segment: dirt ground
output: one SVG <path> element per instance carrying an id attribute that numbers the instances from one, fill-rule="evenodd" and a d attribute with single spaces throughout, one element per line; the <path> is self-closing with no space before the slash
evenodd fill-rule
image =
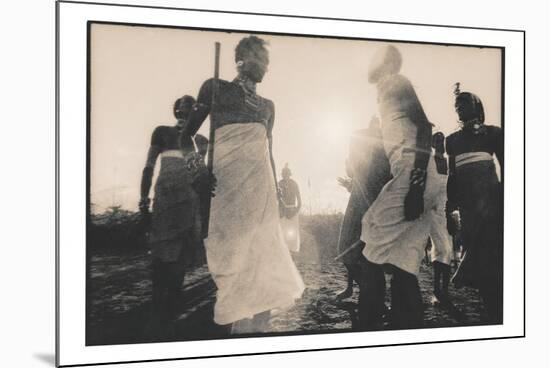
<path id="1" fill-rule="evenodd" d="M 91 259 L 87 295 L 87 345 L 93 345 L 209 339 L 227 337 L 226 330 L 212 322 L 213 304 L 215 300 L 215 286 L 205 266 L 193 270 L 186 275 L 179 304 L 180 318 L 152 337 L 147 327 L 151 319 L 151 284 L 149 271 L 150 261 L 146 251 L 135 251 L 116 254 L 105 252 L 95 254 Z M 309 262 L 297 257 L 295 261 L 307 286 L 303 296 L 292 308 L 271 317 L 269 334 L 336 332 L 352 331 L 356 329 L 356 307 L 358 292 L 357 288 L 353 296 L 343 302 L 336 302 L 335 297 L 346 285 L 345 269 L 340 262 Z M 431 265 L 423 263 L 419 280 L 424 303 L 425 328 L 484 324 L 483 307 L 475 290 L 464 288 L 457 290 L 450 286 L 450 297 L 457 310 L 450 310 L 431 303 L 433 283 Z"/>

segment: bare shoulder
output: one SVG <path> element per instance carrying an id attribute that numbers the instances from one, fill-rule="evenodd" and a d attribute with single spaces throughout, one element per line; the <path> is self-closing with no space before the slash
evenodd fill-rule
<path id="1" fill-rule="evenodd" d="M 269 99 L 262 97 L 261 97 L 265 104 L 268 110 L 273 113 L 275 109 L 275 106 L 273 101 Z"/>
<path id="2" fill-rule="evenodd" d="M 161 136 L 167 134 L 172 128 L 171 126 L 163 125 L 158 125 L 153 131 L 152 136 Z"/>

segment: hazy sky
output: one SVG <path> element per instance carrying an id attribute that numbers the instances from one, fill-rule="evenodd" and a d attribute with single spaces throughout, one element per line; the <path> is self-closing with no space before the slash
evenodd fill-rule
<path id="1" fill-rule="evenodd" d="M 245 34 L 158 28 L 103 25 L 93 24 L 92 29 L 91 199 L 96 211 L 112 205 L 120 205 L 128 209 L 137 209 L 141 175 L 153 129 L 159 125 L 173 125 L 172 105 L 177 98 L 185 94 L 196 96 L 203 81 L 213 75 L 214 41 L 221 42 L 220 78 L 230 80 L 235 78 L 234 47 Z M 335 180 L 344 173 L 344 163 L 347 156 L 349 137 L 354 130 L 364 128 L 377 110 L 375 87 L 367 82 L 367 68 L 371 57 L 381 43 L 373 41 L 328 39 L 284 36 L 260 36 L 269 42 L 270 58 L 269 71 L 257 89 L 259 94 L 275 102 L 274 155 L 279 175 L 284 163 L 288 163 L 301 189 L 305 210 L 314 212 L 344 211 L 349 195 Z M 500 49 L 397 43 L 403 57 L 402 73 L 410 79 L 431 122 L 436 125 L 436 129 L 448 134 L 458 129 L 454 108 L 453 83 L 461 82 L 462 89 L 476 93 L 483 100 L 487 124 L 501 125 L 501 72 Z M 208 120 L 198 131 L 208 137 Z"/>

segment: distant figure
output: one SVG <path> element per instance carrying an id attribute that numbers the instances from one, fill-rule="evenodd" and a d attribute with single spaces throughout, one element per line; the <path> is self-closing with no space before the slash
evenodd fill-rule
<path id="1" fill-rule="evenodd" d="M 278 184 L 272 150 L 275 106 L 273 102 L 256 93 L 256 85 L 261 82 L 267 70 L 269 56 L 265 41 L 256 36 L 242 38 L 234 51 L 238 74 L 233 81 L 218 80 L 217 104 L 212 109 L 212 96 L 215 85 L 213 79 L 206 80 L 201 87 L 198 97 L 185 130 L 191 135 L 195 134 L 209 114 L 215 125 L 215 143 L 213 159 L 213 170 L 217 181 L 216 196 L 211 203 L 209 233 L 206 242 L 208 266 L 217 287 L 216 302 L 214 308 L 214 321 L 218 324 L 227 326 L 232 334 L 255 333 L 267 331 L 272 310 L 291 306 L 302 294 L 304 287 L 302 279 L 293 261 L 281 231 L 279 213 Z"/>
<path id="2" fill-rule="evenodd" d="M 346 161 L 346 171 L 349 179 L 341 178 L 337 179 L 350 193 L 349 199 L 341 226 L 338 244 L 338 254 L 344 254 L 341 258 L 348 272 L 346 289 L 337 295 L 338 301 L 352 296 L 354 281 L 358 284 L 361 290 L 369 276 L 363 274 L 365 259 L 361 253 L 363 248 L 362 244 L 354 246 L 360 239 L 362 225 L 361 220 L 368 209 L 380 192 L 382 188 L 391 178 L 389 162 L 383 148 L 381 138 L 380 123 L 377 117 L 373 117 L 370 122 L 368 128 L 354 132 L 350 142 L 349 155 Z"/>
<path id="3" fill-rule="evenodd" d="M 155 187 L 155 194 L 152 209 L 151 231 L 149 239 L 152 256 L 152 295 L 153 317 L 156 322 L 166 322 L 176 317 L 179 294 L 186 268 L 194 264 L 200 232 L 200 219 L 198 215 L 198 196 L 192 188 L 193 178 L 186 161 L 195 153 L 189 136 L 184 141 L 188 143 L 182 147 L 180 143 L 182 131 L 195 100 L 190 96 L 184 96 L 175 102 L 173 109 L 177 121 L 175 126 L 158 126 L 153 132 L 141 183 L 141 198 L 139 206 L 141 213 L 148 213 L 150 204 L 149 193 L 152 183 L 153 173 L 158 156 L 161 157 L 160 170 Z"/>
<path id="4" fill-rule="evenodd" d="M 282 175 L 283 179 L 279 181 L 279 187 L 281 198 L 280 208 L 281 224 L 286 243 L 287 243 L 289 250 L 293 252 L 298 252 L 300 248 L 299 219 L 299 212 L 302 204 L 301 200 L 300 191 L 298 185 L 294 180 L 290 178 L 292 174 L 287 162 L 282 171 Z"/>
<path id="5" fill-rule="evenodd" d="M 446 190 L 447 184 L 448 165 L 447 160 L 444 155 L 445 151 L 444 145 L 445 137 L 443 133 L 437 131 L 432 138 L 432 145 L 434 149 L 434 158 L 438 175 L 437 179 L 440 186 L 439 195 L 431 209 L 432 220 L 430 232 L 430 237 L 432 241 L 431 254 L 431 258 L 434 274 L 434 294 L 433 303 L 448 303 L 448 288 L 450 280 L 451 266 L 451 261 L 453 257 L 453 243 L 452 238 L 448 231 L 446 214 L 447 196 Z"/>
<path id="6" fill-rule="evenodd" d="M 362 327 L 368 329 L 377 329 L 381 318 L 384 295 L 384 271 L 392 275 L 391 286 L 391 328 L 420 328 L 423 324 L 423 305 L 418 280 L 418 276 L 431 226 L 431 210 L 438 195 L 437 172 L 431 153 L 432 127 L 424 111 L 412 84 L 407 78 L 399 73 L 402 62 L 401 54 L 394 45 L 382 47 L 369 66 L 369 81 L 376 84 L 381 122 L 382 141 L 385 153 L 389 160 L 393 178 L 385 184 L 380 193 L 363 217 L 361 239 L 365 244 L 363 251 L 367 266 L 372 275 L 367 283 L 367 294 L 365 298 L 367 322 Z"/>
<path id="7" fill-rule="evenodd" d="M 484 124 L 485 116 L 482 102 L 474 93 L 461 92 L 457 83 L 455 90 L 455 109 L 462 126 L 460 130 L 447 137 L 446 148 L 449 158 L 448 211 L 460 210 L 464 254 L 458 269 L 452 280 L 456 286 L 471 286 L 478 289 L 483 300 L 490 323 L 501 324 L 503 317 L 503 208 L 502 186 L 498 179 L 494 159 L 495 155 L 500 165 L 500 177 L 503 178 L 503 148 L 504 142 L 501 128 Z"/>

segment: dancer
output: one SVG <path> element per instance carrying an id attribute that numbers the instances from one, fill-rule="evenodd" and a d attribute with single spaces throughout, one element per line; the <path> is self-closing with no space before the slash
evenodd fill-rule
<path id="1" fill-rule="evenodd" d="M 340 184 L 348 189 L 350 195 L 340 230 L 338 245 L 338 251 L 347 271 L 347 288 L 337 295 L 336 299 L 341 300 L 351 297 L 353 293 L 353 286 L 354 280 L 360 287 L 365 285 L 364 275 L 364 258 L 361 253 L 363 248 L 361 244 L 355 244 L 360 240 L 361 230 L 361 219 L 367 210 L 377 197 L 384 184 L 391 179 L 390 167 L 382 145 L 379 119 L 375 116 L 371 120 L 367 129 L 358 130 L 353 134 L 350 144 L 349 156 L 346 162 L 346 169 L 349 179 L 339 178 Z"/>
<path id="2" fill-rule="evenodd" d="M 272 151 L 274 115 L 275 110 L 273 102 L 257 94 L 256 87 L 262 80 L 267 69 L 269 57 L 265 41 L 255 35 L 241 39 L 234 52 L 238 75 L 233 81 L 219 80 L 215 109 L 211 111 L 212 94 L 215 81 L 210 79 L 203 84 L 185 130 L 189 134 L 194 135 L 209 113 L 215 116 L 214 174 L 217 179 L 216 196 L 212 202 L 209 233 L 206 242 L 208 266 L 218 289 L 214 311 L 214 320 L 217 324 L 230 326 L 233 334 L 261 332 L 267 329 L 271 311 L 292 305 L 302 294 L 304 287 L 301 277 L 292 260 L 281 230 L 278 205 L 279 201 L 276 174 Z"/>
<path id="3" fill-rule="evenodd" d="M 485 116 L 482 101 L 473 93 L 461 92 L 457 83 L 455 90 L 455 107 L 461 126 L 460 130 L 447 137 L 446 147 L 449 158 L 448 211 L 459 210 L 461 219 L 464 254 L 458 269 L 452 281 L 456 286 L 469 285 L 478 289 L 483 300 L 489 323 L 501 324 L 503 316 L 503 283 L 503 239 L 502 186 L 498 179 L 493 157 L 496 156 L 500 166 L 500 177 L 503 178 L 503 139 L 502 130 L 498 127 L 484 124 Z"/>
<path id="4" fill-rule="evenodd" d="M 155 195 L 152 209 L 151 230 L 149 240 L 152 256 L 152 307 L 154 324 L 162 324 L 176 317 L 179 293 L 185 274 L 185 269 L 193 265 L 199 252 L 197 248 L 200 231 L 200 220 L 198 214 L 198 198 L 191 186 L 197 175 L 190 171 L 187 162 L 192 159 L 194 151 L 190 135 L 185 139 L 181 139 L 182 131 L 195 100 L 190 96 L 185 96 L 176 100 L 173 109 L 177 121 L 175 126 L 158 126 L 153 132 L 145 166 L 141 181 L 141 198 L 139 206 L 141 213 L 148 213 L 150 204 L 149 194 L 157 158 L 161 156 L 160 171 L 155 186 Z M 180 139 L 185 143 L 180 147 Z"/>
<path id="5" fill-rule="evenodd" d="M 421 104 L 410 81 L 399 73 L 402 62 L 401 54 L 394 45 L 384 47 L 377 52 L 369 68 L 369 81 L 376 84 L 381 122 L 382 140 L 385 152 L 389 160 L 393 177 L 383 188 L 381 192 L 363 217 L 361 239 L 365 244 L 363 251 L 368 269 L 378 275 L 382 274 L 382 269 L 391 274 L 391 322 L 393 328 L 417 328 L 423 325 L 423 305 L 417 278 L 431 226 L 431 214 L 429 210 L 433 206 L 437 196 L 437 173 L 434 161 L 431 157 L 432 124 L 428 121 Z M 384 294 L 383 277 L 377 276 L 375 281 L 367 281 L 367 290 L 364 303 L 366 322 L 364 328 L 375 329 L 380 319 L 382 311 L 381 307 Z"/>
<path id="6" fill-rule="evenodd" d="M 282 229 L 287 244 L 290 251 L 294 252 L 298 252 L 300 248 L 299 219 L 299 213 L 302 203 L 298 184 L 291 177 L 292 173 L 287 163 L 282 171 L 282 175 L 283 179 L 279 181 L 279 187 L 281 196 L 280 211 Z"/>

